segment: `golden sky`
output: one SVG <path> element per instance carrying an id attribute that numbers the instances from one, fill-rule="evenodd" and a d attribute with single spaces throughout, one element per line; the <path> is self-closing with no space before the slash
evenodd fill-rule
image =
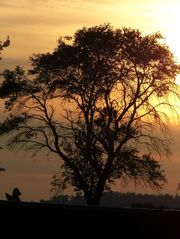
<path id="1" fill-rule="evenodd" d="M 8 34 L 11 40 L 11 46 L 3 54 L 4 58 L 1 64 L 2 66 L 7 65 L 12 67 L 17 64 L 23 65 L 27 65 L 28 59 L 33 53 L 52 51 L 56 44 L 58 38 L 62 35 L 71 35 L 78 29 L 84 26 L 90 26 L 105 23 L 110 23 L 116 27 L 120 27 L 124 26 L 139 29 L 145 33 L 152 33 L 159 31 L 166 37 L 166 41 L 176 55 L 180 58 L 180 29 L 177 28 L 180 21 L 180 16 L 179 12 L 180 8 L 180 0 L 0 0 L 0 39 L 5 39 Z"/>
<path id="2" fill-rule="evenodd" d="M 60 36 L 71 35 L 77 30 L 85 26 L 91 26 L 106 23 L 110 23 L 116 28 L 129 27 L 139 29 L 145 34 L 159 31 L 166 37 L 165 41 L 179 61 L 180 58 L 180 0 L 0 0 L 0 40 L 4 40 L 8 34 L 11 41 L 11 45 L 1 53 L 3 58 L 0 64 L 0 69 L 9 68 L 13 68 L 17 65 L 23 65 L 26 69 L 28 66 L 28 59 L 34 53 L 41 53 L 51 51 L 56 47 L 57 40 Z M 48 198 L 50 195 L 49 191 L 50 177 L 56 170 L 58 163 L 54 161 L 51 164 L 47 159 L 43 162 L 30 159 L 24 163 L 24 156 L 19 154 L 15 156 L 14 152 L 7 152 L 1 151 L 0 166 L 6 167 L 7 171 L 0 174 L 0 199 L 4 197 L 4 192 L 10 190 L 15 186 L 19 186 L 23 193 L 22 198 L 25 200 L 38 200 L 44 198 Z M 164 163 L 168 177 L 169 183 L 165 190 L 173 194 L 180 180 L 180 160 L 178 161 L 179 155 L 180 157 L 178 138 L 180 138 L 180 128 L 172 128 L 172 134 L 175 138 L 174 151 L 174 159 Z"/>

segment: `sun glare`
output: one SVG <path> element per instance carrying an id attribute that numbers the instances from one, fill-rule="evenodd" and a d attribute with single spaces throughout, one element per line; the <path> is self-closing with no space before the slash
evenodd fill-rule
<path id="1" fill-rule="evenodd" d="M 162 20 L 163 20 L 165 24 L 164 23 L 165 29 L 164 27 L 166 37 L 170 47 L 179 61 L 180 63 L 180 29 L 178 26 L 178 25 L 180 21 L 180 13 L 179 15 L 180 4 L 179 0 L 177 1 L 172 2 L 168 4 L 167 3 L 166 9 L 164 13 L 165 13 Z"/>
<path id="2" fill-rule="evenodd" d="M 167 11 L 166 27 L 165 32 L 165 40 L 167 44 L 170 48 L 175 57 L 176 62 L 180 64 L 180 27 L 179 29 L 178 24 L 180 21 L 180 13 L 179 15 L 180 2 L 178 1 L 179 2 L 174 2 L 174 4 L 169 5 L 169 11 Z M 180 75 L 178 75 L 176 79 L 176 82 L 179 86 L 180 84 Z"/>
<path id="3" fill-rule="evenodd" d="M 176 84 L 180 86 L 180 76 L 179 74 L 176 78 Z"/>

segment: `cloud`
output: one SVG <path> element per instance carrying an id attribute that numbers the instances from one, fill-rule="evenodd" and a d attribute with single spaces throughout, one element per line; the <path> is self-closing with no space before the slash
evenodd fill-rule
<path id="1" fill-rule="evenodd" d="M 7 27 L 11 26 L 16 26 L 17 29 L 23 25 L 27 27 L 32 26 L 30 27 L 38 26 L 39 28 L 43 25 L 55 27 L 59 26 L 76 25 L 84 23 L 85 24 L 93 22 L 100 17 L 96 13 L 95 0 L 93 5 L 89 0 L 84 1 L 80 0 L 71 1 L 71 0 L 64 1 L 58 0 L 48 0 L 44 1 L 40 0 L 14 0 L 12 4 L 10 4 L 11 0 L 7 0 L 7 3 L 0 3 L 4 8 L 2 12 L 0 12 L 0 24 L 1 28 L 5 26 Z M 91 4 L 90 10 L 86 4 L 87 3 Z"/>
<path id="2" fill-rule="evenodd" d="M 38 16 L 36 13 L 32 14 L 28 14 L 27 12 L 23 13 L 20 15 L 16 13 L 12 14 L 11 17 L 4 15 L 5 16 L 0 15 L 0 25 L 4 24 L 3 23 L 3 22 L 8 25 L 9 24 L 14 25 L 17 27 L 22 25 L 31 26 L 37 26 L 37 22 L 38 24 L 38 26 L 41 27 L 41 25 L 49 25 L 56 26 L 73 24 L 78 23 L 82 23 L 82 19 L 85 20 L 85 18 L 86 14 L 82 13 L 78 15 L 77 13 L 72 14 L 71 17 L 67 16 L 67 14 L 60 10 L 59 13 L 61 14 L 57 15 L 52 15 L 49 13 L 46 14 L 42 13 L 41 12 Z M 91 20 L 86 20 L 89 21 Z"/>
<path id="3" fill-rule="evenodd" d="M 58 5 L 61 6 L 70 6 L 74 8 L 78 8 L 84 5 L 88 4 L 93 5 L 91 4 L 96 5 L 98 4 L 102 5 L 106 4 L 111 5 L 118 3 L 121 3 L 130 2 L 125 0 L 118 1 L 120 0 L 13 0 L 15 1 L 9 0 L 2 0 L 0 3 L 0 7 L 7 8 L 16 7 L 21 8 L 28 7 L 39 8 L 37 7 L 50 8 Z"/>

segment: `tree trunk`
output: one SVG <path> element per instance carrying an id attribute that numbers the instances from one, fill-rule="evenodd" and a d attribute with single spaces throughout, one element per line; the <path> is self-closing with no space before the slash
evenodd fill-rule
<path id="1" fill-rule="evenodd" d="M 87 199 L 86 197 L 86 200 L 89 206 L 99 206 L 100 202 L 100 198 L 95 198 Z"/>
<path id="2" fill-rule="evenodd" d="M 98 185 L 95 192 L 94 193 L 90 192 L 89 192 L 85 194 L 84 195 L 84 196 L 86 200 L 88 205 L 95 206 L 99 206 L 101 197 L 103 193 L 104 189 L 105 182 L 103 180 L 103 184 L 101 181 Z"/>
<path id="3" fill-rule="evenodd" d="M 84 196 L 86 200 L 88 205 L 91 206 L 99 206 L 101 197 L 102 194 L 97 196 L 98 195 L 91 194 L 93 193 L 87 193 L 89 194 L 85 194 Z"/>

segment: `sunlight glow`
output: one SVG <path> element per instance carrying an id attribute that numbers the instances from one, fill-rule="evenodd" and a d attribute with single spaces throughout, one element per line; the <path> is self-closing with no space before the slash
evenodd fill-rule
<path id="1" fill-rule="evenodd" d="M 178 26 L 178 25 L 180 21 L 180 16 L 179 11 L 180 7 L 180 3 L 179 1 L 174 3 L 169 4 L 169 11 L 167 11 L 167 39 L 169 42 L 172 49 L 175 53 L 178 58 L 179 62 L 180 60 L 180 30 Z"/>
<path id="2" fill-rule="evenodd" d="M 164 33 L 165 39 L 166 44 L 170 47 L 170 49 L 174 55 L 176 62 L 178 62 L 180 65 L 180 30 L 178 26 L 178 24 L 180 21 L 180 16 L 179 12 L 180 6 L 180 1 L 176 1 L 176 0 L 167 4 L 164 17 L 165 23 Z M 180 84 L 180 76 L 179 74 L 176 78 L 176 82 L 179 86 Z"/>
<path id="3" fill-rule="evenodd" d="M 180 76 L 179 74 L 176 78 L 176 84 L 179 85 L 180 85 Z"/>

